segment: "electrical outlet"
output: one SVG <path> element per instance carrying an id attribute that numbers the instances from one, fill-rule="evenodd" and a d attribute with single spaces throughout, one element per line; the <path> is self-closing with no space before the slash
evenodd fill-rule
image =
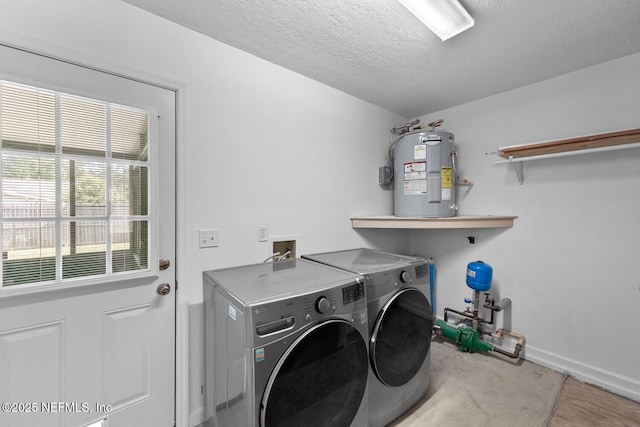
<path id="1" fill-rule="evenodd" d="M 269 234 L 268 229 L 268 225 L 259 225 L 258 228 L 258 242 L 267 242 Z"/>
<path id="2" fill-rule="evenodd" d="M 219 243 L 218 229 L 199 230 L 199 247 L 202 248 L 213 247 L 217 247 Z"/>

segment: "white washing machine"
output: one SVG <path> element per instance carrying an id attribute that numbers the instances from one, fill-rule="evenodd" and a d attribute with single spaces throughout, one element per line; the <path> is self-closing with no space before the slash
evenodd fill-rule
<path id="1" fill-rule="evenodd" d="M 429 264 L 425 258 L 411 257 L 362 248 L 302 256 L 307 259 L 364 275 L 368 302 L 370 379 L 369 384 L 369 426 L 385 426 L 402 414 L 425 395 L 429 385 L 431 355 L 430 350 L 433 322 L 433 315 L 430 297 Z"/>
<path id="2" fill-rule="evenodd" d="M 367 307 L 364 283 L 361 275 L 325 266 L 306 260 L 297 259 L 204 272 L 205 353 L 205 425 L 219 427 L 257 426 L 262 427 L 286 427 L 315 426 L 320 427 L 367 426 L 368 350 Z"/>

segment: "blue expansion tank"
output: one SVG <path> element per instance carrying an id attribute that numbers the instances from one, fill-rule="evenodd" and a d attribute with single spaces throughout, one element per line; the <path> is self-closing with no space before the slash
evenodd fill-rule
<path id="1" fill-rule="evenodd" d="M 467 286 L 477 291 L 485 291 L 490 290 L 492 278 L 492 267 L 489 265 L 481 261 L 470 262 L 467 266 L 466 281 Z"/>

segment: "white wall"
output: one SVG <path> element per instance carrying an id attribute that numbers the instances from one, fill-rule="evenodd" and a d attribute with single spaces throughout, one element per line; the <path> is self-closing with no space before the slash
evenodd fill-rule
<path id="1" fill-rule="evenodd" d="M 444 307 L 464 309 L 463 299 L 473 293 L 465 284 L 466 263 L 482 259 L 494 267 L 493 293 L 497 297 L 509 296 L 513 299 L 512 311 L 505 311 L 506 326 L 527 336 L 525 357 L 640 401 L 640 329 L 640 277 L 638 270 L 640 235 L 640 148 L 534 161 L 524 164 L 524 184 L 520 186 L 511 165 L 494 165 L 497 155 L 484 155 L 498 147 L 622 130 L 640 127 L 640 53 L 553 79 L 436 113 L 423 118 L 424 123 L 440 117 L 445 120 L 443 128 L 455 134 L 461 175 L 474 181 L 475 185 L 469 190 L 461 189 L 460 214 L 495 214 L 518 215 L 513 228 L 504 230 L 423 231 L 411 234 L 412 252 L 433 256 L 437 265 L 437 313 L 442 316 Z M 465 236 L 476 236 L 476 243 L 472 246 Z"/>
<path id="2" fill-rule="evenodd" d="M 55 53 L 88 60 L 118 71 L 148 74 L 160 80 L 184 83 L 183 139 L 180 143 L 178 164 L 179 218 L 178 277 L 182 292 L 187 292 L 190 312 L 190 426 L 201 422 L 202 398 L 200 392 L 203 374 L 201 304 L 202 271 L 209 269 L 263 261 L 271 251 L 268 243 L 258 243 L 258 225 L 268 224 L 271 236 L 296 236 L 299 254 L 364 246 L 400 251 L 407 246 L 406 234 L 393 232 L 357 232 L 351 229 L 349 216 L 391 212 L 391 193 L 380 189 L 377 183 L 377 167 L 385 162 L 391 128 L 405 122 L 403 118 L 304 77 L 188 30 L 119 1 L 81 0 L 34 1 L 24 2 L 0 0 L 0 39 L 38 46 Z M 198 249 L 198 229 L 219 228 L 220 247 Z"/>

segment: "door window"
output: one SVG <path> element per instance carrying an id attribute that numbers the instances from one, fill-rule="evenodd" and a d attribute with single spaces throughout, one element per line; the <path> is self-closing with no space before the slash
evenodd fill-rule
<path id="1" fill-rule="evenodd" d="M 361 405 L 367 385 L 368 368 L 366 343 L 359 332 L 348 322 L 336 320 L 323 323 L 311 329 L 290 346 L 290 350 L 275 367 L 264 394 L 261 409 L 261 427 L 321 427 L 331 427 L 348 426 L 356 415 Z"/>
<path id="2" fill-rule="evenodd" d="M 0 80 L 0 115 L 2 203 L 1 227 L 2 239 L 2 279 L 0 287 L 62 282 L 70 279 L 86 277 L 99 278 L 148 269 L 149 247 L 149 178 L 150 174 L 149 113 L 140 109 Z"/>
<path id="3" fill-rule="evenodd" d="M 422 366 L 430 348 L 432 328 L 433 327 L 432 310 L 427 298 L 419 291 L 413 288 L 408 288 L 394 295 L 388 302 L 381 312 L 376 322 L 372 336 L 370 349 L 373 368 L 376 375 L 384 384 L 391 386 L 399 386 L 405 384 L 415 376 Z"/>

